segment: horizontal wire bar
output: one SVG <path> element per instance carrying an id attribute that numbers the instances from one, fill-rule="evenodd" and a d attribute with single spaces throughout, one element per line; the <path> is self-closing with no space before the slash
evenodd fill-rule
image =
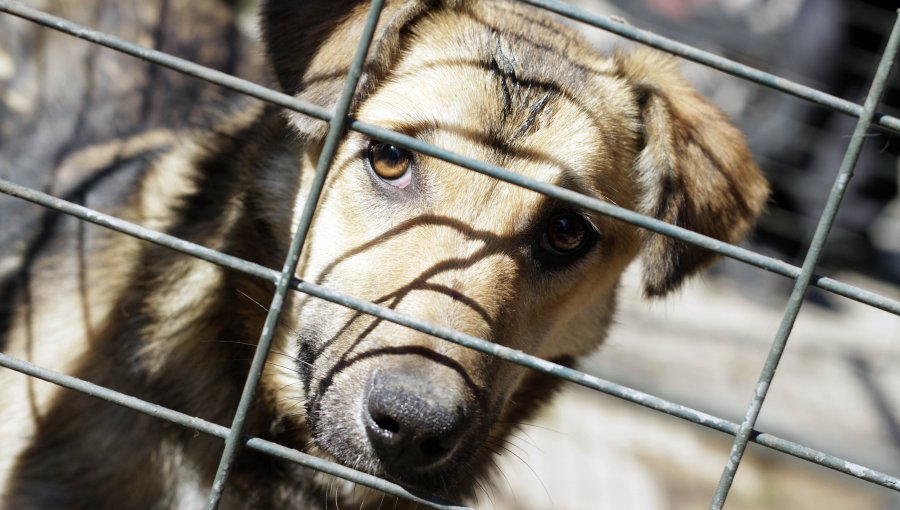
<path id="1" fill-rule="evenodd" d="M 311 283 L 293 279 L 290 286 L 294 289 L 322 299 L 391 321 L 427 334 L 465 346 L 550 375 L 731 435 L 738 431 L 738 424 L 573 369 L 568 368 L 516 350 L 447 328 L 434 325 L 422 320 L 407 316 L 364 300 L 345 295 Z M 256 276 L 273 283 L 277 281 L 279 272 L 239 258 L 212 250 L 169 235 L 159 233 L 109 215 L 0 179 L 0 191 L 154 243 L 222 266 Z M 772 435 L 754 431 L 751 441 L 770 448 L 900 492 L 900 478 L 883 473 Z"/>
<path id="2" fill-rule="evenodd" d="M 171 235 L 152 230 L 116 217 L 47 194 L 0 178 L 0 192 L 58 211 L 115 231 L 187 254 L 215 264 L 251 275 L 273 283 L 277 282 L 280 273 L 275 270 L 193 243 Z"/>
<path id="3" fill-rule="evenodd" d="M 837 97 L 818 90 L 715 54 L 627 24 L 556 0 L 519 0 L 520 1 L 550 11 L 565 17 L 611 32 L 628 39 L 677 55 L 686 59 L 803 99 L 851 116 L 860 117 L 863 111 L 863 106 Z M 882 127 L 895 131 L 900 132 L 900 118 L 880 113 L 875 113 L 875 123 Z"/>
<path id="4" fill-rule="evenodd" d="M 206 434 L 223 439 L 228 436 L 229 428 L 195 417 L 71 376 L 50 370 L 0 352 L 0 367 L 4 367 L 136 411 Z M 320 471 L 396 496 L 411 500 L 429 508 L 441 510 L 473 510 L 467 507 L 453 505 L 435 498 L 428 499 L 412 494 L 399 485 L 369 474 L 295 450 L 267 440 L 250 436 L 243 436 L 240 441 L 247 447 L 315 470 Z"/>
<path id="5" fill-rule="evenodd" d="M 535 180 L 486 163 L 433 146 L 412 137 L 359 121 L 352 121 L 349 125 L 350 129 L 441 159 L 478 172 L 621 220 L 652 231 L 703 247 L 724 256 L 794 279 L 800 275 L 800 268 L 779 260 L 679 227 L 640 214 L 551 184 Z M 159 51 L 148 49 L 25 6 L 10 0 L 0 0 L 0 10 L 35 22 L 48 27 L 169 68 L 322 120 L 331 121 L 332 113 L 324 108 L 256 84 Z M 830 292 L 874 307 L 900 316 L 900 301 L 823 276 L 814 275 L 813 285 Z"/>

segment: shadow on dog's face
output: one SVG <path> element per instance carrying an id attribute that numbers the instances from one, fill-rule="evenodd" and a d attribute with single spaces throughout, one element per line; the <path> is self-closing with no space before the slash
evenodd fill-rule
<path id="1" fill-rule="evenodd" d="M 339 154 L 316 224 L 303 277 L 414 317 L 547 358 L 585 354 L 601 337 L 610 316 L 613 293 L 618 276 L 637 249 L 637 233 L 625 225 L 443 162 L 358 135 L 350 135 Z M 552 80 L 567 79 L 576 83 L 585 70 L 546 62 L 559 56 L 489 32 L 479 20 L 439 16 L 419 24 L 392 74 L 358 107 L 358 118 L 512 171 L 633 207 L 634 187 L 617 169 L 626 168 L 637 150 L 634 128 L 615 137 L 616 126 L 634 126 L 636 114 L 622 85 L 596 91 L 611 105 L 604 117 L 596 116 Z M 521 369 L 449 343 L 333 305 L 310 301 L 301 312 L 303 372 L 309 385 L 308 414 L 318 444 L 337 458 L 433 490 L 458 479 L 506 407 L 523 374 Z M 431 35 L 452 23 L 459 24 L 443 38 Z M 592 311 L 582 318 L 578 312 L 588 302 Z"/>
<path id="2" fill-rule="evenodd" d="M 503 2 L 396 2 L 385 10 L 355 103 L 354 117 L 541 181 L 551 183 L 728 241 L 739 240 L 759 213 L 768 191 L 738 132 L 678 76 L 670 59 L 646 51 L 604 59 L 572 32 L 535 10 Z M 663 295 L 711 261 L 711 254 L 591 212 L 356 133 L 347 134 L 335 159 L 297 276 L 433 323 L 551 360 L 570 360 L 588 353 L 603 341 L 611 320 L 618 278 L 634 257 L 644 256 L 646 295 Z M 306 410 L 305 419 L 317 448 L 346 465 L 384 476 L 408 486 L 451 497 L 469 489 L 486 462 L 485 440 L 502 439 L 514 420 L 539 404 L 534 395 L 533 373 L 489 356 L 324 301 L 299 298 L 291 310 L 300 325 L 287 348 L 296 353 Z M 283 87 L 302 98 L 333 105 L 365 13 L 365 5 L 270 2 L 263 15 L 269 51 Z M 324 126 L 295 114 L 290 120 L 312 154 L 319 152 Z"/>

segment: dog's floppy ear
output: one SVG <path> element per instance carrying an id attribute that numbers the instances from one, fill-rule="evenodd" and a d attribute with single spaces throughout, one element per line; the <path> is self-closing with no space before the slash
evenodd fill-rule
<path id="1" fill-rule="evenodd" d="M 361 36 L 370 4 L 366 1 L 354 0 L 267 0 L 263 7 L 261 23 L 268 59 L 284 92 L 330 109 L 334 108 L 347 75 L 351 60 Z M 385 74 L 399 49 L 402 29 L 435 4 L 444 3 L 436 0 L 387 1 L 380 18 L 359 84 L 355 101 L 371 91 L 378 79 Z M 323 138 L 328 126 L 324 122 L 299 114 L 291 114 L 291 122 L 304 138 L 312 139 Z"/>
<path id="2" fill-rule="evenodd" d="M 737 242 L 749 231 L 761 213 L 769 192 L 768 184 L 752 159 L 744 138 L 721 111 L 696 92 L 679 73 L 674 58 L 651 50 L 642 49 L 615 56 L 620 72 L 632 86 L 641 117 L 643 146 L 636 160 L 635 169 L 640 195 L 638 206 L 639 212 L 729 243 Z M 644 264 L 643 286 L 646 296 L 661 296 L 678 287 L 689 276 L 709 265 L 716 257 L 713 252 L 649 231 L 644 231 L 642 259 Z"/>

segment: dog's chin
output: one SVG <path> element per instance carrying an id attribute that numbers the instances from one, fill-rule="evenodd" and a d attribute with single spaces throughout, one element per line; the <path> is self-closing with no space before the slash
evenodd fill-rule
<path id="1" fill-rule="evenodd" d="M 465 471 L 460 467 L 465 463 L 457 463 L 446 467 L 433 468 L 425 472 L 417 473 L 403 473 L 387 469 L 375 474 L 401 486 L 413 494 L 426 498 L 430 496 L 435 496 L 447 499 L 456 499 L 464 490 L 466 483 Z"/>

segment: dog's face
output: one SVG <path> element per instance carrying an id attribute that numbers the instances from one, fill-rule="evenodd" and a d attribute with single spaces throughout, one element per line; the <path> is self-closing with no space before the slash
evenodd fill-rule
<path id="1" fill-rule="evenodd" d="M 737 132 L 677 76 L 669 60 L 647 52 L 613 58 L 600 57 L 571 31 L 533 10 L 501 2 L 436 2 L 428 9 L 414 2 L 396 2 L 386 8 L 356 102 L 355 117 L 544 182 L 549 182 L 730 241 L 746 233 L 768 191 Z M 604 338 L 612 317 L 617 281 L 627 265 L 644 251 L 646 293 L 660 296 L 711 261 L 711 255 L 578 207 L 355 133 L 347 133 L 335 158 L 297 276 L 427 321 L 551 360 L 570 360 L 591 352 Z M 320 300 L 300 298 L 291 303 L 298 330 L 284 333 L 285 349 L 296 354 L 308 425 L 317 447 L 344 464 L 388 477 L 409 486 L 448 495 L 472 482 L 468 467 L 483 455 L 485 439 L 507 431 L 515 406 L 537 406 L 519 394 L 528 372 L 484 354 Z M 267 42 L 282 84 L 290 92 L 328 105 L 335 100 L 366 6 L 297 6 L 273 2 L 267 7 Z M 320 148 L 322 126 L 296 115 L 291 123 L 307 141 L 311 161 Z M 295 23 L 305 23 L 316 42 L 294 39 Z M 312 52 L 294 59 L 288 53 Z"/>

